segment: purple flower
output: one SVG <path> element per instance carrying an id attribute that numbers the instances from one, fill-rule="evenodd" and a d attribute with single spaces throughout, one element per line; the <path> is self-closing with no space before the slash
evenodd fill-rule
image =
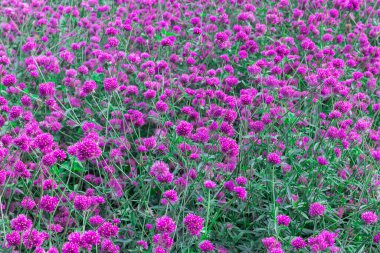
<path id="1" fill-rule="evenodd" d="M 16 231 L 24 231 L 30 229 L 32 226 L 33 225 L 31 220 L 28 219 L 24 214 L 20 214 L 15 218 L 11 220 L 10 224 L 12 229 Z"/>
<path id="2" fill-rule="evenodd" d="M 200 244 L 199 242 L 198 248 L 203 252 L 210 252 L 214 250 L 214 245 L 208 240 L 203 240 Z"/>
<path id="3" fill-rule="evenodd" d="M 107 238 L 114 237 L 118 235 L 119 231 L 118 227 L 109 222 L 105 222 L 98 228 L 97 232 L 103 237 Z"/>
<path id="4" fill-rule="evenodd" d="M 150 175 L 154 177 L 160 182 L 170 183 L 173 179 L 173 175 L 170 173 L 168 165 L 165 162 L 161 161 L 156 161 L 152 166 L 150 171 Z"/>
<path id="5" fill-rule="evenodd" d="M 272 237 L 266 237 L 268 238 L 264 238 L 263 237 L 262 242 L 265 248 L 270 249 L 275 248 L 279 248 L 281 247 L 281 243 L 276 240 L 276 238 Z"/>
<path id="6" fill-rule="evenodd" d="M 68 152 L 73 155 L 77 157 L 79 161 L 82 161 L 94 159 L 101 157 L 102 151 L 96 142 L 95 143 L 92 139 L 86 138 L 79 142 L 78 142 L 74 145 L 69 147 Z"/>
<path id="7" fill-rule="evenodd" d="M 163 193 L 163 197 L 167 199 L 172 203 L 174 203 L 178 201 L 178 199 L 177 192 L 174 190 L 168 190 Z"/>
<path id="8" fill-rule="evenodd" d="M 282 225 L 287 226 L 290 224 L 291 220 L 291 218 L 289 216 L 285 215 L 279 215 L 276 217 L 278 225 Z"/>
<path id="9" fill-rule="evenodd" d="M 119 85 L 117 79 L 114 77 L 110 77 L 112 78 L 105 78 L 103 82 L 105 91 L 107 92 L 111 92 L 117 89 Z"/>
<path id="10" fill-rule="evenodd" d="M 187 215 L 186 216 L 184 219 L 184 224 L 186 228 L 191 235 L 196 235 L 197 237 L 200 233 L 203 227 L 203 225 L 204 219 L 201 217 L 191 213 Z"/>
<path id="11" fill-rule="evenodd" d="M 234 157 L 238 156 L 239 152 L 239 147 L 235 140 L 232 139 L 227 137 L 221 137 L 219 140 L 219 144 L 221 148 L 221 151 L 228 156 L 233 157 Z"/>
<path id="12" fill-rule="evenodd" d="M 180 122 L 177 126 L 175 130 L 178 135 L 181 136 L 187 136 L 191 133 L 193 129 L 193 125 L 192 124 L 185 121 L 180 121 Z"/>
<path id="13" fill-rule="evenodd" d="M 91 198 L 83 195 L 77 195 L 74 200 L 74 207 L 76 210 L 83 211 L 87 210 L 91 205 Z"/>
<path id="14" fill-rule="evenodd" d="M 53 196 L 50 196 L 46 195 L 41 198 L 39 206 L 40 208 L 41 209 L 49 213 L 52 213 L 55 209 L 57 206 L 59 202 L 59 199 L 57 197 Z"/>
<path id="15" fill-rule="evenodd" d="M 370 225 L 376 223 L 378 219 L 377 215 L 373 212 L 372 211 L 368 211 L 361 214 L 361 216 L 362 220 L 368 225 Z"/>
<path id="16" fill-rule="evenodd" d="M 317 202 L 314 203 L 309 206 L 309 215 L 312 217 L 319 216 L 323 216 L 323 215 L 325 212 L 325 206 Z"/>
<path id="17" fill-rule="evenodd" d="M 5 238 L 9 246 L 16 246 L 20 245 L 21 241 L 21 237 L 19 232 L 15 231 L 12 232 L 8 234 L 6 234 Z"/>
<path id="18" fill-rule="evenodd" d="M 205 188 L 210 189 L 214 189 L 216 187 L 216 183 L 210 180 L 206 180 L 204 183 Z"/>
<path id="19" fill-rule="evenodd" d="M 291 244 L 295 249 L 301 249 L 306 247 L 307 245 L 305 241 L 304 242 L 303 238 L 299 237 L 295 237 L 297 238 L 292 239 Z"/>
<path id="20" fill-rule="evenodd" d="M 245 200 L 247 197 L 247 193 L 244 187 L 239 186 L 235 186 L 233 190 L 238 198 L 242 200 Z"/>
<path id="21" fill-rule="evenodd" d="M 71 242 L 67 242 L 63 245 L 62 249 L 62 253 L 79 253 L 80 248 L 79 245 Z"/>
<path id="22" fill-rule="evenodd" d="M 157 218 L 156 221 L 156 229 L 161 233 L 172 233 L 176 230 L 176 226 L 174 221 L 168 216 L 164 216 L 160 218 Z"/>
<path id="23" fill-rule="evenodd" d="M 276 165 L 281 163 L 281 159 L 280 156 L 275 153 L 269 153 L 267 157 L 268 162 L 269 162 Z"/>

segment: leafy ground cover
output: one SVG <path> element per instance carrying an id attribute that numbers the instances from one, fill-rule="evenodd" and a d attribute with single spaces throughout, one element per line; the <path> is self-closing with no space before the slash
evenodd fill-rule
<path id="1" fill-rule="evenodd" d="M 187 1 L 145 0 L 85 1 L 1 0 L 0 7 L 0 252 L 36 253 L 199 252 L 380 252 L 380 226 L 378 221 L 380 192 L 380 90 L 379 86 L 380 68 L 380 4 L 375 0 L 283 0 L 277 1 L 213 0 Z"/>

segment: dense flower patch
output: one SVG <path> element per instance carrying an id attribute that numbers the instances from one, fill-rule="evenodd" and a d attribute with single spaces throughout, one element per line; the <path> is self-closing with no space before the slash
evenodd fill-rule
<path id="1" fill-rule="evenodd" d="M 172 0 L 85 0 L 81 1 L 3 0 L 0 4 L 0 222 L 0 252 L 38 253 L 197 252 L 380 252 L 379 200 L 380 196 L 380 44 L 380 3 L 375 0 L 278 0 L 271 1 L 221 0 L 180 1 Z"/>

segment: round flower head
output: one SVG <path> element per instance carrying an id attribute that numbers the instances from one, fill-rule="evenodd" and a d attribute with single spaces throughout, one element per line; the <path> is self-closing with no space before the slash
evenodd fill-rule
<path id="1" fill-rule="evenodd" d="M 118 87 L 118 82 L 116 78 L 114 77 L 110 77 L 112 78 L 105 78 L 103 82 L 104 84 L 104 88 L 106 92 L 111 92 L 117 89 Z"/>
<path id="2" fill-rule="evenodd" d="M 200 233 L 203 227 L 204 218 L 203 220 L 203 218 L 191 213 L 184 218 L 184 224 L 190 234 L 198 236 Z"/>
<path id="3" fill-rule="evenodd" d="M 55 88 L 55 83 L 51 82 L 47 82 L 49 83 L 41 83 L 39 86 L 39 92 L 40 96 L 45 97 L 49 97 L 54 96 L 56 91 Z"/>
<path id="4" fill-rule="evenodd" d="M 181 121 L 177 126 L 175 130 L 178 135 L 181 136 L 187 136 L 191 133 L 193 129 L 193 125 L 192 124 L 185 121 Z"/>
<path id="5" fill-rule="evenodd" d="M 86 231 L 82 234 L 81 241 L 86 244 L 93 245 L 99 245 L 101 240 L 99 234 L 95 231 L 91 230 L 87 230 L 89 231 Z"/>
<path id="6" fill-rule="evenodd" d="M 378 232 L 374 235 L 373 240 L 374 243 L 379 243 L 380 241 L 380 232 Z"/>
<path id="7" fill-rule="evenodd" d="M 93 226 L 98 226 L 104 223 L 105 220 L 100 216 L 98 215 L 94 215 L 96 216 L 91 216 L 89 219 L 89 223 Z"/>
<path id="8" fill-rule="evenodd" d="M 307 245 L 305 241 L 300 237 L 298 237 L 294 238 L 291 242 L 291 245 L 296 249 L 301 249 L 306 247 Z"/>
<path id="9" fill-rule="evenodd" d="M 245 186 L 247 183 L 247 178 L 240 176 L 239 178 L 238 176 L 235 180 L 235 181 L 238 185 Z"/>
<path id="10" fill-rule="evenodd" d="M 9 246 L 17 246 L 21 244 L 21 237 L 19 232 L 15 231 L 12 232 L 8 234 L 6 234 L 5 238 Z"/>
<path id="11" fill-rule="evenodd" d="M 322 216 L 325 212 L 325 206 L 317 202 L 316 202 L 312 204 L 311 204 L 309 208 L 309 215 L 312 217 L 318 216 Z"/>
<path id="12" fill-rule="evenodd" d="M 102 152 L 100 148 L 97 143 L 95 143 L 92 139 L 86 138 L 72 146 L 71 146 L 73 153 L 78 159 L 79 161 L 83 161 L 93 159 L 99 158 L 101 156 Z"/>
<path id="13" fill-rule="evenodd" d="M 53 247 L 49 248 L 46 252 L 47 253 L 59 253 L 59 250 L 57 248 Z"/>
<path id="14" fill-rule="evenodd" d="M 283 215 L 279 215 L 276 217 L 278 225 L 282 225 L 287 226 L 290 224 L 291 220 L 289 216 Z"/>
<path id="15" fill-rule="evenodd" d="M 147 242 L 143 240 L 140 240 L 136 242 L 137 245 L 146 250 L 148 249 L 148 243 Z"/>
<path id="16" fill-rule="evenodd" d="M 157 111 L 162 113 L 167 112 L 168 108 L 169 108 L 167 104 L 166 103 L 162 101 L 158 101 L 155 106 L 155 107 Z"/>
<path id="17" fill-rule="evenodd" d="M 52 179 L 46 179 L 48 180 L 44 180 L 43 183 L 42 188 L 43 186 L 43 190 L 47 191 L 48 190 L 53 190 L 57 188 L 57 183 Z"/>
<path id="18" fill-rule="evenodd" d="M 161 248 L 162 249 L 166 249 L 167 251 L 164 250 L 163 252 L 168 252 L 172 246 L 174 242 L 175 241 L 171 238 L 169 233 L 160 233 L 162 234 L 157 234 L 153 236 L 153 243 L 157 246 L 156 251 L 157 252 L 157 249 Z M 158 251 L 158 252 L 162 252 L 163 251 Z"/>
<path id="19" fill-rule="evenodd" d="M 62 253 L 79 253 L 80 248 L 79 245 L 71 242 L 65 242 L 67 243 L 63 244 L 62 251 Z"/>
<path id="20" fill-rule="evenodd" d="M 57 197 L 53 196 L 50 196 L 46 195 L 41 198 L 39 206 L 40 208 L 41 209 L 49 213 L 52 213 L 55 209 L 59 202 L 59 199 Z"/>
<path id="21" fill-rule="evenodd" d="M 5 86 L 9 87 L 15 84 L 16 84 L 17 80 L 15 76 L 16 75 L 10 74 L 6 74 L 1 80 L 2 84 Z"/>
<path id="22" fill-rule="evenodd" d="M 45 150 L 49 150 L 52 146 L 54 142 L 54 138 L 51 134 L 47 133 L 41 133 L 43 134 L 39 134 L 34 140 L 34 142 L 39 149 L 44 152 Z"/>
<path id="23" fill-rule="evenodd" d="M 206 240 L 202 241 L 200 244 L 199 242 L 198 248 L 203 252 L 210 252 L 214 250 L 214 246 L 209 240 Z"/>
<path id="24" fill-rule="evenodd" d="M 221 151 L 228 156 L 232 157 L 236 157 L 239 153 L 239 147 L 235 140 L 231 139 L 232 138 L 224 137 L 224 136 L 219 139 L 219 143 L 221 148 Z"/>
<path id="25" fill-rule="evenodd" d="M 214 189 L 216 187 L 216 183 L 210 180 L 206 180 L 204 183 L 205 188 L 210 189 Z"/>
<path id="26" fill-rule="evenodd" d="M 170 201 L 172 203 L 174 203 L 178 201 L 178 196 L 176 191 L 174 190 L 167 190 L 169 191 L 166 191 L 163 193 L 163 197 Z"/>
<path id="27" fill-rule="evenodd" d="M 364 222 L 368 225 L 370 225 L 376 223 L 378 219 L 377 215 L 373 212 L 372 211 L 368 211 L 363 213 L 362 213 L 361 217 Z"/>
<path id="28" fill-rule="evenodd" d="M 44 237 L 43 233 L 39 233 L 37 230 L 33 229 L 34 230 L 28 230 L 22 233 L 22 240 L 25 247 L 25 248 L 30 249 L 32 248 L 41 246 L 46 238 Z"/>
<path id="29" fill-rule="evenodd" d="M 83 195 L 77 195 L 74 200 L 74 207 L 76 210 L 83 211 L 87 210 L 91 205 L 91 198 Z"/>
<path id="30" fill-rule="evenodd" d="M 284 253 L 284 251 L 280 248 L 273 248 L 269 250 L 269 253 Z"/>
<path id="31" fill-rule="evenodd" d="M 111 240 L 107 239 L 104 239 L 101 244 L 101 252 L 105 252 L 118 253 L 120 252 L 120 248 L 119 246 L 114 244 Z"/>
<path id="32" fill-rule="evenodd" d="M 164 216 L 160 218 L 157 218 L 156 221 L 156 229 L 161 233 L 172 233 L 175 231 L 176 227 L 176 225 L 174 221 L 168 216 Z"/>
<path id="33" fill-rule="evenodd" d="M 11 223 L 11 228 L 16 231 L 24 231 L 30 229 L 32 226 L 33 225 L 31 220 L 28 219 L 25 215 L 21 214 L 15 218 L 11 220 L 10 225 Z"/>
<path id="34" fill-rule="evenodd" d="M 152 166 L 150 171 L 150 175 L 154 177 L 160 182 L 170 183 L 173 179 L 173 175 L 170 173 L 168 165 L 165 162 L 161 161 L 156 161 Z"/>
<path id="35" fill-rule="evenodd" d="M 275 153 L 269 153 L 267 157 L 268 162 L 269 162 L 276 165 L 281 163 L 281 158 Z"/>
<path id="36" fill-rule="evenodd" d="M 28 210 L 32 210 L 36 205 L 35 201 L 30 197 L 26 196 L 27 197 L 24 197 L 21 203 L 21 205 L 24 209 Z"/>
<path id="37" fill-rule="evenodd" d="M 262 242 L 265 248 L 270 249 L 276 248 L 280 248 L 281 247 L 281 243 L 276 240 L 276 238 L 272 237 L 266 237 L 268 238 L 264 238 L 263 237 Z"/>
<path id="38" fill-rule="evenodd" d="M 100 236 L 107 238 L 113 237 L 117 236 L 119 232 L 119 228 L 111 223 L 109 222 L 105 222 L 98 228 L 97 232 L 98 232 Z"/>
<path id="39" fill-rule="evenodd" d="M 238 198 L 242 200 L 245 200 L 247 197 L 247 192 L 244 187 L 239 186 L 235 186 L 233 190 Z"/>
<path id="40" fill-rule="evenodd" d="M 82 91 L 85 95 L 89 94 L 93 92 L 97 89 L 97 85 L 95 81 L 91 80 L 86 80 L 88 81 L 85 81 L 82 87 Z"/>

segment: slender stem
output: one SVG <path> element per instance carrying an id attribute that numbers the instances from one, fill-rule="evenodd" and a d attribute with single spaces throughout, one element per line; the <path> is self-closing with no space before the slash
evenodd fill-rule
<path id="1" fill-rule="evenodd" d="M 211 199 L 211 190 L 209 190 L 208 192 L 208 196 L 207 211 L 206 223 L 205 230 L 207 234 L 207 232 L 208 226 L 210 213 Z"/>
<path id="2" fill-rule="evenodd" d="M 272 166 L 272 191 L 273 207 L 273 212 L 274 228 L 276 236 L 277 238 L 278 236 L 278 231 L 276 219 L 277 213 L 276 203 L 275 192 L 275 176 L 274 169 L 275 171 L 275 166 Z"/>

